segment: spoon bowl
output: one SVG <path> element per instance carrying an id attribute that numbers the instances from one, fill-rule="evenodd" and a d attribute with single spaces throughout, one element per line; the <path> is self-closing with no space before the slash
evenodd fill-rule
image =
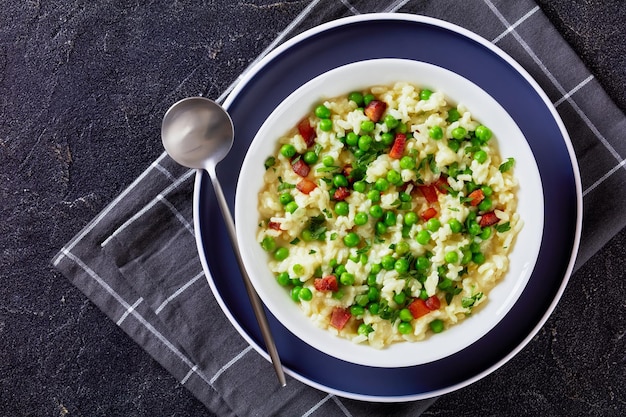
<path id="1" fill-rule="evenodd" d="M 168 154 L 181 165 L 198 169 L 207 168 L 207 164 L 214 166 L 226 156 L 232 147 L 234 136 L 234 130 L 232 121 L 229 115 L 220 105 L 209 99 L 202 97 L 191 97 L 182 100 L 173 105 L 165 114 L 162 124 L 162 138 L 163 144 Z"/>
<path id="2" fill-rule="evenodd" d="M 244 266 L 237 241 L 235 226 L 229 207 L 216 174 L 216 166 L 228 153 L 232 146 L 234 139 L 234 130 L 232 120 L 228 114 L 220 105 L 209 99 L 202 97 L 191 97 L 179 101 L 170 107 L 163 118 L 161 132 L 163 145 L 168 154 L 178 163 L 189 168 L 204 169 L 208 172 L 214 189 L 216 198 L 225 223 L 228 234 L 253 310 L 261 331 L 268 352 L 281 386 L 287 385 L 285 377 L 277 350 L 267 319 L 263 305 L 254 288 Z"/>

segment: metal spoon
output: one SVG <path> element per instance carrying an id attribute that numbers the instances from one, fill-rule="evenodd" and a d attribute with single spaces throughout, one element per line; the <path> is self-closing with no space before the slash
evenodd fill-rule
<path id="1" fill-rule="evenodd" d="M 228 153 L 232 146 L 234 138 L 234 130 L 231 118 L 223 108 L 212 100 L 202 97 L 190 97 L 182 100 L 172 105 L 163 118 L 161 132 L 163 145 L 168 154 L 178 163 L 189 168 L 204 169 L 209 173 L 215 193 L 241 273 L 244 279 L 244 283 L 273 365 L 282 386 L 287 384 L 278 354 L 262 304 L 250 281 L 241 258 L 237 242 L 234 222 L 216 174 L 216 166 Z"/>

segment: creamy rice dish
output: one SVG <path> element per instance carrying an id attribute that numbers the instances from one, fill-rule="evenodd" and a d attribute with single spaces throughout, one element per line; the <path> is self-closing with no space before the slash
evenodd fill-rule
<path id="1" fill-rule="evenodd" d="M 268 266 L 277 279 L 276 290 L 285 292 L 315 324 L 341 337 L 378 348 L 402 341 L 418 341 L 455 325 L 487 302 L 489 292 L 507 272 L 508 256 L 522 224 L 517 211 L 517 181 L 513 175 L 514 159 L 501 157 L 491 130 L 474 119 L 465 105 L 449 103 L 443 92 L 399 82 L 390 86 L 376 86 L 321 102 L 288 133 L 277 132 L 277 146 L 275 155 L 261 157 L 258 163 L 265 163 L 264 187 L 258 194 L 259 225 L 257 240 L 268 254 Z"/>

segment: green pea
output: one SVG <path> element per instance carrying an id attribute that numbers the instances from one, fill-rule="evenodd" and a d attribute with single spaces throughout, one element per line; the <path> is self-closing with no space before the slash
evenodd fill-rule
<path id="1" fill-rule="evenodd" d="M 468 228 L 467 230 L 470 235 L 475 236 L 479 235 L 481 233 L 482 229 L 478 223 L 474 220 L 473 220 L 469 222 Z"/>
<path id="2" fill-rule="evenodd" d="M 298 206 L 296 202 L 295 201 L 291 201 L 285 205 L 285 211 L 290 213 L 294 213 L 297 210 Z"/>
<path id="3" fill-rule="evenodd" d="M 428 100 L 430 97 L 432 93 L 432 91 L 428 89 L 424 89 L 422 90 L 421 90 L 419 95 L 421 100 Z"/>
<path id="4" fill-rule="evenodd" d="M 354 284 L 355 280 L 355 278 L 354 274 L 347 272 L 345 272 L 340 275 L 340 283 L 343 285 L 349 286 Z"/>
<path id="5" fill-rule="evenodd" d="M 358 107 L 363 106 L 364 102 L 364 97 L 362 93 L 358 92 L 351 92 L 348 96 L 348 100 L 353 101 Z"/>
<path id="6" fill-rule="evenodd" d="M 413 327 L 411 323 L 407 322 L 400 322 L 398 326 L 398 332 L 401 334 L 409 334 L 413 332 Z"/>
<path id="7" fill-rule="evenodd" d="M 414 212 L 409 212 L 404 215 L 403 221 L 405 225 L 410 226 L 414 225 L 417 221 L 418 218 L 416 213 Z"/>
<path id="8" fill-rule="evenodd" d="M 343 241 L 344 245 L 348 247 L 355 247 L 360 243 L 360 239 L 359 235 L 354 232 L 350 232 L 344 236 Z"/>
<path id="9" fill-rule="evenodd" d="M 382 265 L 380 264 L 372 264 L 371 267 L 371 273 L 374 274 L 378 274 L 382 269 Z"/>
<path id="10" fill-rule="evenodd" d="M 414 169 L 416 165 L 416 162 L 414 158 L 410 156 L 406 155 L 400 159 L 400 167 L 403 169 Z"/>
<path id="11" fill-rule="evenodd" d="M 334 210 L 336 214 L 340 216 L 344 216 L 348 215 L 349 211 L 349 204 L 344 201 L 340 201 L 335 204 Z"/>
<path id="12" fill-rule="evenodd" d="M 363 306 L 358 305 L 354 305 L 350 307 L 350 312 L 352 316 L 358 317 L 363 316 L 365 310 Z"/>
<path id="13" fill-rule="evenodd" d="M 360 226 L 367 224 L 369 218 L 366 212 L 357 212 L 355 215 L 354 221 L 355 225 Z"/>
<path id="14" fill-rule="evenodd" d="M 293 144 L 285 144 L 281 146 L 280 151 L 281 155 L 282 155 L 286 158 L 291 158 L 296 154 L 296 150 Z"/>
<path id="15" fill-rule="evenodd" d="M 441 333 L 444 329 L 444 324 L 442 320 L 440 319 L 435 319 L 429 323 L 429 326 L 431 330 L 434 333 Z"/>
<path id="16" fill-rule="evenodd" d="M 462 230 L 463 226 L 461 222 L 459 220 L 455 219 L 450 219 L 448 222 L 448 224 L 450 228 L 453 233 L 460 233 Z"/>
<path id="17" fill-rule="evenodd" d="M 303 156 L 303 161 L 309 165 L 315 164 L 318 160 L 318 155 L 313 151 L 307 151 Z"/>
<path id="18" fill-rule="evenodd" d="M 408 308 L 404 308 L 400 310 L 398 317 L 404 322 L 409 322 L 413 320 L 413 316 L 409 309 Z"/>
<path id="19" fill-rule="evenodd" d="M 370 286 L 368 289 L 367 294 L 369 301 L 377 301 L 380 297 L 380 292 L 378 288 L 374 286 Z"/>
<path id="20" fill-rule="evenodd" d="M 377 303 L 372 303 L 368 306 L 368 310 L 369 310 L 371 314 L 376 315 L 378 314 L 380 309 L 380 305 Z"/>
<path id="21" fill-rule="evenodd" d="M 294 264 L 292 268 L 295 275 L 297 276 L 301 276 L 304 272 L 304 267 L 300 264 Z"/>
<path id="22" fill-rule="evenodd" d="M 331 119 L 321 119 L 318 125 L 321 131 L 328 132 L 332 130 L 333 124 L 333 123 Z"/>
<path id="23" fill-rule="evenodd" d="M 408 127 L 406 123 L 400 122 L 396 128 L 395 127 L 395 132 L 398 133 L 407 133 L 408 131 Z"/>
<path id="24" fill-rule="evenodd" d="M 305 287 L 304 287 L 300 290 L 299 295 L 300 300 L 305 301 L 311 301 L 312 299 L 312 292 L 309 288 Z"/>
<path id="25" fill-rule="evenodd" d="M 407 273 L 409 269 L 409 263 L 407 259 L 403 258 L 400 258 L 395 262 L 394 267 L 395 271 L 401 274 Z"/>
<path id="26" fill-rule="evenodd" d="M 393 270 L 395 265 L 396 260 L 393 256 L 389 255 L 384 255 L 381 260 L 381 264 L 382 268 L 388 271 Z"/>
<path id="27" fill-rule="evenodd" d="M 441 127 L 439 126 L 432 126 L 429 130 L 429 137 L 435 140 L 439 140 L 443 138 L 443 131 Z"/>
<path id="28" fill-rule="evenodd" d="M 394 226 L 397 222 L 397 216 L 395 212 L 391 211 L 386 211 L 384 215 L 384 220 L 383 220 L 386 226 Z"/>
<path id="29" fill-rule="evenodd" d="M 444 290 L 448 289 L 448 288 L 452 287 L 453 282 L 452 280 L 448 278 L 444 278 L 439 282 L 438 287 L 439 289 Z"/>
<path id="30" fill-rule="evenodd" d="M 380 192 L 377 190 L 373 189 L 369 191 L 368 191 L 367 195 L 368 199 L 374 203 L 380 202 Z"/>
<path id="31" fill-rule="evenodd" d="M 286 272 L 280 272 L 276 277 L 277 282 L 282 286 L 286 286 L 290 284 L 291 282 L 291 280 L 288 273 Z"/>
<path id="32" fill-rule="evenodd" d="M 459 259 L 458 253 L 455 251 L 448 251 L 444 256 L 445 261 L 452 264 L 457 263 Z"/>
<path id="33" fill-rule="evenodd" d="M 373 94 L 369 93 L 365 95 L 364 94 L 363 103 L 363 104 L 367 106 L 371 101 L 375 100 L 375 96 Z"/>
<path id="34" fill-rule="evenodd" d="M 357 146 L 358 146 L 359 150 L 364 151 L 368 151 L 370 148 L 373 140 L 372 140 L 371 136 L 367 135 L 363 135 L 359 137 L 359 138 Z"/>
<path id="35" fill-rule="evenodd" d="M 478 253 L 474 253 L 472 256 L 472 261 L 477 264 L 480 265 L 484 263 L 486 259 L 484 254 L 480 252 Z"/>
<path id="36" fill-rule="evenodd" d="M 265 236 L 267 237 L 264 237 L 261 243 L 261 246 L 265 251 L 270 252 L 274 251 L 276 247 L 276 243 L 273 237 L 269 236 Z"/>
<path id="37" fill-rule="evenodd" d="M 394 185 L 402 185 L 402 179 L 401 175 L 398 171 L 394 170 L 391 170 L 387 172 L 386 178 L 388 182 Z"/>
<path id="38" fill-rule="evenodd" d="M 285 205 L 294 200 L 293 196 L 288 192 L 284 192 L 286 193 L 282 193 L 279 197 L 279 202 L 283 205 Z"/>
<path id="39" fill-rule="evenodd" d="M 381 141 L 385 146 L 389 146 L 394 143 L 395 137 L 392 133 L 388 132 L 381 134 Z"/>
<path id="40" fill-rule="evenodd" d="M 481 164 L 486 162 L 488 158 L 486 151 L 482 150 L 478 150 L 474 155 L 474 159 Z"/>
<path id="41" fill-rule="evenodd" d="M 411 195 L 403 191 L 400 191 L 398 194 L 399 198 L 401 202 L 410 202 L 412 199 Z"/>
<path id="42" fill-rule="evenodd" d="M 357 181 L 353 183 L 353 190 L 362 193 L 366 191 L 367 187 L 367 185 L 365 181 Z"/>
<path id="43" fill-rule="evenodd" d="M 461 127 L 456 127 L 458 128 L 453 129 L 451 133 L 452 133 L 452 137 L 455 139 L 460 140 L 464 139 L 467 133 L 467 131 L 465 128 Z"/>
<path id="44" fill-rule="evenodd" d="M 299 285 L 292 287 L 290 294 L 293 301 L 298 302 L 300 301 L 300 291 L 301 291 L 303 287 Z"/>
<path id="45" fill-rule="evenodd" d="M 493 190 L 490 186 L 486 185 L 484 185 L 479 188 L 482 190 L 485 197 L 490 197 L 492 194 L 493 196 Z"/>
<path id="46" fill-rule="evenodd" d="M 361 131 L 362 131 L 365 133 L 369 133 L 375 130 L 375 124 L 373 121 L 369 120 L 365 120 L 361 122 L 360 127 Z"/>
<path id="47" fill-rule="evenodd" d="M 475 135 L 480 141 L 483 144 L 487 142 L 491 139 L 492 135 L 492 131 L 487 127 L 483 125 L 479 125 L 476 129 L 475 131 Z"/>
<path id="48" fill-rule="evenodd" d="M 359 138 L 359 137 L 360 136 L 353 132 L 349 132 L 346 137 L 346 144 L 350 146 L 357 146 Z"/>
<path id="49" fill-rule="evenodd" d="M 374 331 L 373 327 L 370 325 L 365 323 L 361 323 L 358 327 L 357 329 L 357 333 L 360 335 L 366 336 L 370 333 Z"/>
<path id="50" fill-rule="evenodd" d="M 334 166 L 335 161 L 333 156 L 329 155 L 327 155 L 322 158 L 322 163 L 325 167 L 329 167 Z"/>
<path id="51" fill-rule="evenodd" d="M 301 234 L 301 239 L 306 242 L 310 242 L 313 241 L 313 233 L 312 231 L 308 229 L 304 229 Z"/>
<path id="52" fill-rule="evenodd" d="M 407 297 L 405 292 L 400 292 L 396 294 L 394 294 L 393 299 L 397 304 L 401 305 L 405 303 Z"/>
<path id="53" fill-rule="evenodd" d="M 448 146 L 452 151 L 456 153 L 460 149 L 460 145 L 459 141 L 450 139 L 449 141 L 448 139 Z"/>
<path id="54" fill-rule="evenodd" d="M 451 108 L 448 112 L 447 121 L 450 123 L 452 123 L 459 120 L 461 116 L 459 112 L 456 108 Z"/>
<path id="55" fill-rule="evenodd" d="M 397 127 L 399 123 L 399 121 L 389 114 L 388 114 L 384 117 L 383 121 L 389 130 L 391 130 Z"/>
<path id="56" fill-rule="evenodd" d="M 315 115 L 320 118 L 325 119 L 329 118 L 331 114 L 331 112 L 329 108 L 328 108 L 324 105 L 318 105 L 314 110 Z"/>
<path id="57" fill-rule="evenodd" d="M 479 203 L 478 208 L 479 210 L 483 212 L 486 212 L 490 210 L 493 204 L 491 199 L 486 197 Z"/>
<path id="58" fill-rule="evenodd" d="M 333 176 L 333 183 L 335 187 L 346 187 L 350 184 L 348 180 L 344 175 L 340 174 L 337 174 Z"/>
<path id="59" fill-rule="evenodd" d="M 422 230 L 418 232 L 416 236 L 416 240 L 419 244 L 424 245 L 428 244 L 430 240 L 430 232 L 427 230 Z"/>
<path id="60" fill-rule="evenodd" d="M 410 251 L 410 246 L 407 242 L 402 240 L 397 243 L 395 249 L 395 253 L 399 255 L 399 256 L 403 256 L 404 255 Z"/>
<path id="61" fill-rule="evenodd" d="M 490 227 L 484 227 L 480 235 L 480 238 L 483 240 L 487 240 L 492 234 L 492 228 Z"/>
<path id="62" fill-rule="evenodd" d="M 429 268 L 430 266 L 430 260 L 425 256 L 419 256 L 416 260 L 416 268 L 420 270 L 425 270 Z"/>
<path id="63" fill-rule="evenodd" d="M 441 226 L 441 222 L 436 218 L 432 218 L 428 220 L 426 224 L 427 229 L 432 232 L 436 232 Z"/>
<path id="64" fill-rule="evenodd" d="M 375 228 L 376 232 L 378 235 L 382 235 L 386 233 L 388 229 L 388 227 L 384 222 L 380 221 L 376 223 Z"/>
<path id="65" fill-rule="evenodd" d="M 389 182 L 384 178 L 379 178 L 375 181 L 374 185 L 374 189 L 379 191 L 382 192 L 387 191 L 389 187 Z"/>
<path id="66" fill-rule="evenodd" d="M 380 205 L 372 205 L 369 210 L 370 215 L 373 217 L 377 219 L 382 217 L 384 213 L 384 211 L 381 207 Z"/>
<path id="67" fill-rule="evenodd" d="M 289 255 L 289 249 L 285 247 L 278 247 L 274 252 L 274 256 L 275 260 L 280 261 L 282 261 L 286 259 Z"/>

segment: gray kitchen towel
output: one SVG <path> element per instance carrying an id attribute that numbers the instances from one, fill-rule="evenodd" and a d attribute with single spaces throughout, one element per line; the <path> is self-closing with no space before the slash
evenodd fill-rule
<path id="1" fill-rule="evenodd" d="M 322 415 L 331 416 L 420 415 L 435 399 L 430 399 L 399 405 L 370 403 L 343 398 L 314 389 L 290 377 L 286 388 L 279 387 L 270 363 L 249 346 L 227 319 L 210 290 L 198 256 L 194 236 L 192 201 L 195 172 L 179 166 L 163 154 L 63 248 L 53 260 L 54 265 L 93 302 L 198 398 L 212 412 L 220 416 Z M 510 54 L 536 79 L 552 101 L 563 120 L 572 140 L 581 171 L 584 211 L 594 215 L 584 217 L 583 238 L 576 266 L 580 266 L 626 224 L 626 142 L 620 140 L 621 132 L 626 131 L 626 118 L 607 96 L 601 87 L 533 1 L 468 0 L 458 7 L 459 1 L 361 1 L 317 0 L 304 5 L 301 13 L 277 38 L 261 56 L 287 39 L 318 24 L 355 14 L 373 12 L 400 12 L 430 16 L 454 23 L 478 33 Z M 222 101 L 234 84 L 217 99 Z"/>

